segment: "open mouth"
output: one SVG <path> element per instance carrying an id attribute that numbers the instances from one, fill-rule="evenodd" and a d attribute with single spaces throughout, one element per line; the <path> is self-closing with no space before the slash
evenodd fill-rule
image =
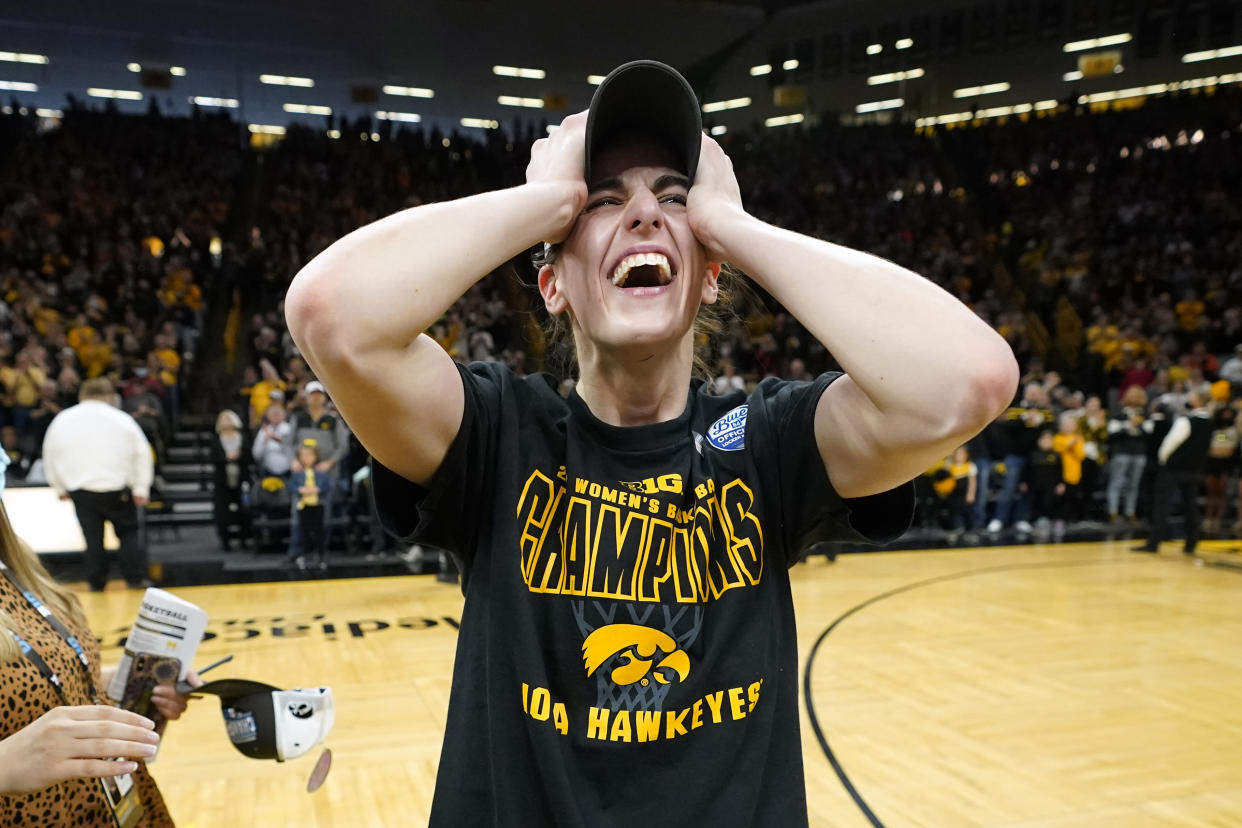
<path id="1" fill-rule="evenodd" d="M 671 283 L 675 275 L 667 257 L 662 253 L 649 252 L 631 254 L 622 259 L 615 268 L 611 277 L 612 284 L 620 288 L 644 288 L 661 287 Z"/>

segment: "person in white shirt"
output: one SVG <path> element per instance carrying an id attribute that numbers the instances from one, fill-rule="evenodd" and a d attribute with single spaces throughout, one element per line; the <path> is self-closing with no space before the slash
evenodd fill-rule
<path id="1" fill-rule="evenodd" d="M 151 447 L 137 422 L 116 406 L 117 396 L 110 380 L 101 378 L 86 381 L 81 387 L 79 404 L 66 409 L 53 418 L 44 437 L 43 460 L 47 481 L 63 498 L 72 500 L 86 543 L 87 580 L 92 591 L 102 591 L 107 583 L 109 565 L 103 545 L 105 521 L 111 522 L 120 543 L 119 558 L 122 574 L 130 588 L 144 588 L 152 584 L 147 575 L 146 550 L 139 537 L 139 510 L 147 504 L 153 477 L 153 459 Z"/>

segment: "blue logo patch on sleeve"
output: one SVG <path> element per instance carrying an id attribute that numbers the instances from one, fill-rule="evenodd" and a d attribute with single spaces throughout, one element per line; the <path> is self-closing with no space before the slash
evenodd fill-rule
<path id="1" fill-rule="evenodd" d="M 709 445 L 720 450 L 731 451 L 742 450 L 745 446 L 745 431 L 747 419 L 748 405 L 744 404 L 730 411 L 719 419 L 709 428 L 707 436 Z"/>

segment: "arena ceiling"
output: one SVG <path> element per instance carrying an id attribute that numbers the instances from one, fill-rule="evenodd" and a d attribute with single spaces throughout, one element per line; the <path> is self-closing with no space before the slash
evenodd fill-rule
<path id="1" fill-rule="evenodd" d="M 754 37 L 783 9 L 809 4 L 783 0 L 666 0 L 571 2 L 560 0 L 438 0 L 430 2 L 311 0 L 113 0 L 103 3 L 74 0 L 8 3 L 0 15 L 0 50 L 49 56 L 47 65 L 0 62 L 0 80 L 38 86 L 14 95 L 24 105 L 63 108 L 66 92 L 84 100 L 88 88 L 142 91 L 143 101 L 117 101 L 126 111 L 143 111 L 154 95 L 163 108 L 186 112 L 191 95 L 238 101 L 236 116 L 243 120 L 282 124 L 301 116 L 288 114 L 285 105 L 331 107 L 335 114 L 353 117 L 375 110 L 419 113 L 424 123 L 456 124 L 460 117 L 554 119 L 587 106 L 593 89 L 587 79 L 631 58 L 652 57 L 676 65 L 704 92 L 711 88 L 713 67 L 723 54 Z M 433 99 L 380 94 L 376 102 L 351 102 L 354 87 L 378 89 L 385 85 L 432 89 Z M 497 104 L 500 95 L 529 99 L 563 95 L 564 111 L 516 111 Z M 166 79 L 168 89 L 144 89 L 140 77 L 126 68 L 132 62 L 147 68 L 185 67 L 185 75 Z M 262 73 L 314 79 L 313 89 L 260 84 Z M 491 69 L 495 64 L 544 70 L 544 79 L 499 77 Z M 810 4 L 830 10 L 847 0 L 820 0 Z M 920 5 L 894 0 L 893 9 Z"/>

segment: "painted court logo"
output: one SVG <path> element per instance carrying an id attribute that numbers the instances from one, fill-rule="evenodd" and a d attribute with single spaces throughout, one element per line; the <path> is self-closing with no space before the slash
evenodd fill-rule
<path id="1" fill-rule="evenodd" d="M 721 450 L 730 451 L 742 450 L 745 446 L 745 431 L 747 419 L 748 405 L 743 404 L 725 414 L 710 427 L 707 435 L 708 443 L 713 447 Z"/>

